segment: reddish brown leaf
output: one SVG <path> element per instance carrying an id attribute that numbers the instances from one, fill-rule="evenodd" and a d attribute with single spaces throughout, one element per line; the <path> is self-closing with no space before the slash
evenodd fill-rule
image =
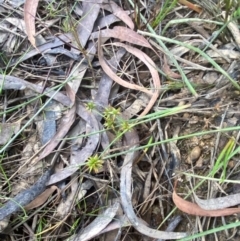
<path id="1" fill-rule="evenodd" d="M 37 8 L 39 0 L 27 0 L 25 1 L 24 10 L 24 19 L 26 28 L 26 32 L 28 36 L 28 38 L 31 44 L 36 48 L 35 31 L 35 18 L 37 10 Z"/>
<path id="2" fill-rule="evenodd" d="M 124 47 L 126 50 L 134 55 L 144 62 L 147 66 L 148 67 L 153 79 L 154 87 L 155 89 L 153 93 L 151 92 L 147 89 L 141 86 L 136 85 L 125 81 L 116 75 L 109 66 L 106 62 L 103 57 L 103 52 L 101 46 L 101 38 L 99 37 L 98 55 L 100 64 L 106 74 L 116 82 L 121 85 L 127 88 L 141 91 L 148 94 L 152 95 L 152 96 L 147 106 L 140 116 L 143 116 L 147 114 L 153 106 L 157 99 L 159 95 L 160 85 L 160 81 L 158 73 L 156 69 L 155 63 L 144 53 L 140 50 L 136 48 L 120 43 L 115 43 L 113 44 L 122 47 Z"/>
<path id="3" fill-rule="evenodd" d="M 192 203 L 183 199 L 177 195 L 177 194 L 174 188 L 172 199 L 173 197 L 173 201 L 178 208 L 182 211 L 188 214 L 193 215 L 199 216 L 216 217 L 227 216 L 232 215 L 238 213 L 240 213 L 240 208 L 229 208 L 213 210 L 207 210 L 203 209 L 196 204 L 197 203 Z"/>

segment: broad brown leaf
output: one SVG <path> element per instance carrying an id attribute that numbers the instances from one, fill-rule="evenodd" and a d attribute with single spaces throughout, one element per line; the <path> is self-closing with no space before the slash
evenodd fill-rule
<path id="1" fill-rule="evenodd" d="M 36 208 L 40 206 L 45 203 L 47 199 L 51 196 L 54 191 L 57 190 L 59 195 L 60 193 L 60 191 L 57 186 L 52 186 L 48 188 L 38 196 L 30 203 L 24 207 L 26 211 L 27 210 L 30 210 L 34 208 Z"/>

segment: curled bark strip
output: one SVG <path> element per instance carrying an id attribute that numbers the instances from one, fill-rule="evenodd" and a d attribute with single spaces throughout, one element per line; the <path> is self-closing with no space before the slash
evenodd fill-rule
<path id="1" fill-rule="evenodd" d="M 33 186 L 28 189 L 23 191 L 18 194 L 4 205 L 0 209 L 0 220 L 2 220 L 6 217 L 22 209 L 23 209 L 23 207 L 31 202 L 39 195 L 46 190 L 46 184 L 50 177 L 52 173 L 52 169 L 50 169 L 45 172 Z"/>
<path id="2" fill-rule="evenodd" d="M 178 208 L 182 211 L 188 214 L 198 216 L 217 217 L 227 216 L 232 215 L 238 213 L 240 213 L 240 208 L 228 208 L 213 210 L 207 210 L 203 209 L 195 203 L 192 203 L 183 199 L 177 195 L 177 194 L 174 188 L 172 199 L 173 197 L 173 201 Z"/>
<path id="3" fill-rule="evenodd" d="M 130 149 L 124 160 L 123 166 L 121 172 L 120 192 L 122 204 L 123 209 L 129 220 L 136 230 L 145 235 L 149 237 L 161 239 L 171 240 L 172 239 L 179 239 L 185 237 L 186 237 L 186 233 L 176 232 L 166 232 L 152 229 L 141 223 L 141 222 L 135 214 L 132 206 L 131 199 L 132 194 L 131 191 L 131 179 L 132 165 L 136 152 L 135 154 L 134 150 L 136 147 L 135 145 L 134 147 Z"/>

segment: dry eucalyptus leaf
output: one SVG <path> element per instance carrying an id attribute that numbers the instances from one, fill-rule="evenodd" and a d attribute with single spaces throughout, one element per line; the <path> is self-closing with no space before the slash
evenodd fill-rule
<path id="1" fill-rule="evenodd" d="M 122 207 L 125 213 L 133 227 L 142 234 L 152 238 L 171 240 L 172 239 L 178 239 L 186 237 L 187 233 L 175 232 L 166 232 L 157 230 L 150 228 L 139 219 L 136 215 L 132 205 L 132 174 L 133 162 L 137 156 L 137 151 L 135 151 L 136 147 L 137 147 L 139 142 L 139 138 L 135 130 L 133 130 L 124 134 L 126 139 L 127 145 L 132 146 L 129 150 L 124 159 L 124 163 L 123 163 L 121 171 L 120 188 L 120 194 L 122 203 Z"/>
<path id="2" fill-rule="evenodd" d="M 117 17 L 125 23 L 130 29 L 134 29 L 134 24 L 132 20 L 125 11 L 114 2 L 113 1 L 109 1 L 109 4 L 102 4 L 102 8 L 103 8 L 111 12 Z"/>
<path id="3" fill-rule="evenodd" d="M 240 204 L 240 193 L 230 195 L 223 197 L 214 198 L 205 200 L 198 198 L 194 192 L 194 197 L 196 202 L 202 209 L 209 210 L 223 209 L 226 208 Z"/>
<path id="4" fill-rule="evenodd" d="M 149 43 L 144 37 L 140 35 L 136 32 L 128 28 L 119 26 L 116 26 L 112 29 L 107 29 L 101 30 L 101 33 L 102 43 L 106 41 L 107 39 L 112 38 L 121 39 L 119 40 L 124 41 L 141 46 L 142 47 L 146 47 L 152 49 L 151 45 Z M 99 38 L 99 32 L 95 32 L 91 35 L 93 39 Z"/>
<path id="5" fill-rule="evenodd" d="M 68 239 L 70 241 L 86 241 L 91 239 L 96 236 L 100 234 L 100 233 L 113 219 L 117 212 L 120 207 L 120 203 L 118 202 L 116 202 L 116 203 L 109 207 L 101 214 L 99 214 L 97 218 L 91 223 L 81 232 L 80 233 L 73 236 Z"/>
<path id="6" fill-rule="evenodd" d="M 26 32 L 28 36 L 28 38 L 31 44 L 36 48 L 36 44 L 35 35 L 36 34 L 35 29 L 35 20 L 38 4 L 39 0 L 27 0 L 25 1 L 24 10 L 24 19 L 26 28 Z"/>
<path id="7" fill-rule="evenodd" d="M 74 121 L 75 121 L 76 105 L 74 104 L 70 109 L 66 115 L 62 117 L 61 121 L 56 134 L 55 134 L 39 156 L 38 161 L 42 159 L 51 153 L 54 149 L 59 143 L 62 139 L 68 132 Z M 71 88 L 66 85 L 66 89 L 70 98 L 73 103 L 75 103 L 75 94 Z"/>
<path id="8" fill-rule="evenodd" d="M 57 186 L 50 186 L 52 187 L 48 188 L 38 196 L 31 202 L 23 208 L 25 208 L 25 210 L 30 210 L 34 208 L 36 208 L 40 206 L 46 202 L 49 197 L 53 194 L 53 192 L 57 190 L 58 192 L 58 196 L 60 193 L 60 191 Z"/>

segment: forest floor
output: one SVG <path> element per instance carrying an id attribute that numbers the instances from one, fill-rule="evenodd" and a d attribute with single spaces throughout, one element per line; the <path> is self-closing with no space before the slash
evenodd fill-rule
<path id="1" fill-rule="evenodd" d="M 240 60 L 239 1 L 219 1 L 209 0 L 197 1 L 175 0 L 114 1 L 104 0 L 77 1 L 31 0 L 1 0 L 0 5 L 0 84 L 1 88 L 0 119 L 0 240 L 23 241 L 72 241 L 99 240 L 103 241 L 204 240 L 239 240 L 240 168 L 239 164 L 240 96 Z"/>

